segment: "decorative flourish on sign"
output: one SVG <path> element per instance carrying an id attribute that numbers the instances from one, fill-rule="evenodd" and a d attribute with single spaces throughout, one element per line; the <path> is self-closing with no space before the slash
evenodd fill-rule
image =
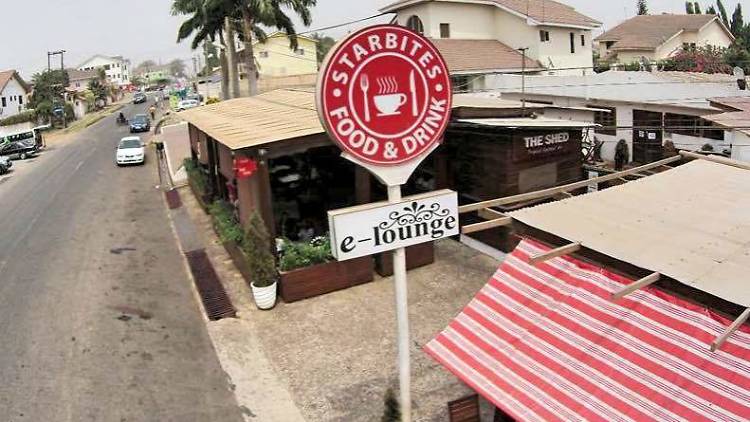
<path id="1" fill-rule="evenodd" d="M 441 218 L 450 215 L 450 210 L 442 208 L 439 203 L 434 203 L 428 206 L 424 204 L 420 204 L 413 202 L 399 211 L 394 211 L 389 214 L 389 221 L 384 221 L 377 226 L 383 230 L 391 228 L 395 225 L 402 226 L 429 221 L 435 218 Z"/>

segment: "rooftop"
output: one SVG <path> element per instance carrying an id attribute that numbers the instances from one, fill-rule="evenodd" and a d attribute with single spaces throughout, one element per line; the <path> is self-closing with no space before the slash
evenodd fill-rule
<path id="1" fill-rule="evenodd" d="M 551 0 L 465 0 L 461 1 L 453 0 L 400 0 L 381 8 L 380 11 L 384 13 L 395 12 L 406 7 L 430 1 L 437 1 L 461 3 L 492 4 L 499 8 L 514 14 L 529 18 L 536 24 L 541 24 L 567 26 L 576 26 L 590 28 L 597 28 L 601 26 L 601 22 L 580 13 L 573 8 L 563 3 Z"/>
<path id="2" fill-rule="evenodd" d="M 671 170 L 604 190 L 510 213 L 511 217 L 525 224 L 613 258 L 646 270 L 656 272 L 699 290 L 741 306 L 750 307 L 750 292 L 746 275 L 750 272 L 750 187 L 750 170 L 704 160 L 696 160 Z"/>
<path id="3" fill-rule="evenodd" d="M 524 57 L 522 53 L 496 40 L 474 40 L 452 39 L 431 39 L 432 42 L 444 58 L 451 73 L 475 73 L 499 71 L 516 71 L 520 72 L 525 64 L 527 70 L 542 70 L 543 66 L 536 60 Z"/>
<path id="4" fill-rule="evenodd" d="M 11 79 L 15 77 L 17 81 L 21 84 L 23 88 L 28 92 L 29 88 L 25 81 L 21 78 L 17 71 L 13 69 L 0 72 L 0 93 L 2 91 Z"/>
<path id="5" fill-rule="evenodd" d="M 627 20 L 599 36 L 594 40 L 602 42 L 611 41 L 616 43 L 610 48 L 615 51 L 620 50 L 654 50 L 673 37 L 684 31 L 689 32 L 697 32 L 710 23 L 716 21 L 723 25 L 716 15 L 690 14 L 692 15 L 662 14 L 660 15 L 639 15 Z"/>
<path id="6" fill-rule="evenodd" d="M 724 127 L 731 128 L 741 128 L 737 130 L 745 134 L 750 135 L 750 97 L 732 97 L 728 98 L 714 98 L 710 100 L 712 105 L 719 108 L 727 111 L 721 113 L 704 116 L 705 119 Z"/>
<path id="7" fill-rule="evenodd" d="M 526 94 L 529 99 L 535 95 L 633 103 L 658 104 L 691 108 L 707 111 L 716 111 L 708 99 L 714 97 L 750 97 L 750 91 L 740 91 L 735 79 L 732 75 L 706 74 L 679 72 L 641 72 L 609 71 L 603 73 L 585 76 L 526 76 Z M 496 91 L 501 93 L 519 95 L 521 91 L 521 77 L 516 75 L 497 75 L 496 79 L 499 86 Z"/>
<path id="8" fill-rule="evenodd" d="M 70 81 L 75 81 L 91 79 L 97 78 L 98 74 L 97 70 L 86 70 L 70 69 L 66 69 L 67 74 Z"/>

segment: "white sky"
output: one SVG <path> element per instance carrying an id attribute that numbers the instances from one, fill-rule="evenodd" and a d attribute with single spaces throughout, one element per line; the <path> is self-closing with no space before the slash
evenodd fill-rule
<path id="1" fill-rule="evenodd" d="M 177 29 L 184 17 L 170 16 L 170 0 L 1 0 L 3 13 L 2 38 L 0 45 L 0 70 L 15 68 L 26 78 L 46 67 L 48 51 L 63 49 L 67 51 L 65 58 L 66 67 L 73 66 L 95 54 L 122 55 L 131 59 L 134 66 L 147 58 L 165 63 L 174 58 L 182 58 L 191 67 L 191 58 L 197 52 L 191 52 L 187 43 L 175 44 Z M 314 11 L 312 29 L 324 27 L 376 14 L 379 7 L 392 2 L 392 0 L 319 0 Z M 604 22 L 605 27 L 610 27 L 635 13 L 635 0 L 559 0 L 574 7 L 583 13 Z M 647 0 L 652 13 L 671 12 L 684 13 L 685 0 Z M 330 35 L 338 37 L 359 26 L 355 25 L 329 31 Z M 724 3 L 730 16 L 738 0 L 725 0 Z M 743 5 L 748 14 L 746 21 L 750 15 L 750 3 L 744 0 Z M 703 10 L 715 1 L 700 1 Z M 298 32 L 307 30 L 299 26 Z"/>

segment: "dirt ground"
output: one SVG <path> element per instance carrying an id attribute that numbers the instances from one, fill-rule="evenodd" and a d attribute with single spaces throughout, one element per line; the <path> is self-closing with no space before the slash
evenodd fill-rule
<path id="1" fill-rule="evenodd" d="M 291 304 L 279 303 L 272 311 L 259 311 L 253 305 L 250 291 L 232 265 L 212 231 L 208 217 L 200 211 L 188 188 L 180 191 L 192 217 L 210 245 L 207 250 L 239 313 L 239 319 L 247 321 L 249 329 L 245 338 L 259 348 L 274 370 L 273 390 L 283 387 L 289 393 L 278 396 L 281 406 L 285 398 L 291 398 L 305 420 L 314 421 L 370 422 L 380 420 L 383 410 L 383 395 L 388 387 L 398 388 L 395 305 L 393 279 L 376 277 L 372 283 Z M 471 390 L 422 351 L 422 346 L 447 325 L 471 299 L 496 269 L 500 262 L 452 240 L 437 242 L 435 264 L 408 272 L 411 337 L 413 421 L 448 421 L 447 402 L 473 394 Z M 483 402 L 483 412 L 488 414 L 485 420 L 491 420 L 491 408 Z M 265 400 L 275 400 L 277 395 L 269 390 Z M 228 332 L 214 338 L 231 338 Z M 225 369 L 231 378 L 233 371 Z"/>

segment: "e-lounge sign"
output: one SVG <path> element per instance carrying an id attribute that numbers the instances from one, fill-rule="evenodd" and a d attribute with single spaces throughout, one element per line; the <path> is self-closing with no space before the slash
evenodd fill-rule
<path id="1" fill-rule="evenodd" d="M 329 223 L 333 256 L 340 261 L 379 253 L 453 236 L 459 235 L 459 222 L 457 208 L 457 195 L 454 191 L 444 190 L 405 198 L 399 204 L 377 203 L 337 210 L 328 212 Z"/>

